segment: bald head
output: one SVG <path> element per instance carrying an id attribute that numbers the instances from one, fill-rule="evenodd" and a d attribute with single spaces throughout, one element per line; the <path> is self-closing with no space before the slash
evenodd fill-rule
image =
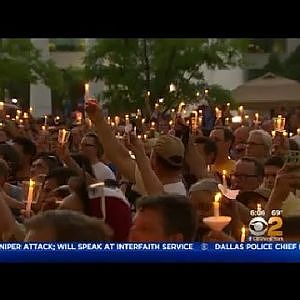
<path id="1" fill-rule="evenodd" d="M 234 131 L 235 143 L 236 144 L 246 143 L 249 136 L 250 128 L 246 126 L 241 126 Z"/>

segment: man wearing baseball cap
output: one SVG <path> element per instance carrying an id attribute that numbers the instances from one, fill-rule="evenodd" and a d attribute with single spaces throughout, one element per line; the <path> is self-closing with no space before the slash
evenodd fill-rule
<path id="1" fill-rule="evenodd" d="M 163 186 L 163 190 L 167 193 L 172 193 L 182 195 L 186 195 L 186 191 L 182 179 L 182 169 L 184 158 L 184 146 L 180 139 L 173 136 L 163 135 L 157 139 L 150 156 L 151 167 L 159 181 Z M 87 110 L 89 117 L 95 125 L 97 133 L 102 143 L 105 153 L 108 158 L 117 168 L 120 173 L 130 182 L 134 184 L 133 189 L 139 194 L 143 196 L 149 194 L 145 188 L 141 173 L 135 161 L 131 157 L 127 148 L 117 140 L 106 120 L 103 111 L 99 105 L 91 103 L 88 107 Z"/>
<path id="2" fill-rule="evenodd" d="M 157 140 L 153 148 L 150 156 L 150 160 L 151 166 L 156 175 L 161 182 L 162 183 L 164 192 L 172 194 L 186 195 L 186 190 L 184 185 L 182 181 L 182 170 L 184 159 L 184 153 L 185 149 L 183 144 L 181 140 L 175 136 L 167 135 L 161 135 Z M 139 168 L 135 167 L 135 184 L 133 188 L 135 191 L 142 195 L 148 194 L 146 191 L 144 184 Z"/>

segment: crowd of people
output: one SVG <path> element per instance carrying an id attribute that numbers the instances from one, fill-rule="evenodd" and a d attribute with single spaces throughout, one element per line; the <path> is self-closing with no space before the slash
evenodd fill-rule
<path id="1" fill-rule="evenodd" d="M 166 121 L 162 126 L 165 130 L 158 130 L 152 126 L 153 120 L 148 120 L 149 137 L 145 135 L 140 126 L 134 128 L 127 119 L 123 128 L 109 122 L 99 103 L 89 100 L 86 109 L 86 119 L 69 127 L 53 118 L 35 120 L 30 116 L 21 124 L 15 120 L 7 120 L 1 124 L 0 133 L 0 232 L 2 241 L 117 241 L 144 242 L 241 241 L 241 227 L 248 226 L 251 216 L 250 211 L 258 208 L 265 210 L 265 219 L 270 218 L 272 210 L 282 210 L 284 240 L 300 240 L 300 161 L 286 162 L 291 150 L 300 151 L 300 108 L 295 109 L 286 119 L 290 136 L 276 130 L 271 119 L 262 119 L 258 122 L 234 123 L 217 120 L 212 130 L 191 130 L 180 116 L 176 116 L 170 129 Z M 232 217 L 230 223 L 221 231 L 212 230 L 202 219 L 213 215 L 214 195 L 219 192 L 223 193 L 220 203 L 220 215 Z M 71 132 L 69 139 L 62 142 L 59 134 L 64 128 Z"/>

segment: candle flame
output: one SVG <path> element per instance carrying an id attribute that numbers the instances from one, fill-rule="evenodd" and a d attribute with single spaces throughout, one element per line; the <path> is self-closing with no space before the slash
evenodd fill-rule
<path id="1" fill-rule="evenodd" d="M 221 192 L 217 192 L 215 195 L 214 200 L 214 202 L 219 202 L 222 196 Z"/>
<path id="2" fill-rule="evenodd" d="M 35 181 L 31 179 L 30 179 L 29 183 L 29 187 L 32 187 L 30 188 L 34 187 L 35 183 Z"/>
<path id="3" fill-rule="evenodd" d="M 222 170 L 222 175 L 225 176 L 226 176 L 227 172 L 226 170 Z"/>

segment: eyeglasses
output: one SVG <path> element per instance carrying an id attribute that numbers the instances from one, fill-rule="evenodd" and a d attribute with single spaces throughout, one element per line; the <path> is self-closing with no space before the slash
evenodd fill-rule
<path id="1" fill-rule="evenodd" d="M 248 142 L 244 143 L 248 146 L 265 146 L 265 144 L 261 143 Z"/>
<path id="2" fill-rule="evenodd" d="M 86 147 L 94 147 L 97 145 L 92 144 L 82 143 L 81 146 Z"/>
<path id="3" fill-rule="evenodd" d="M 230 177 L 231 178 L 238 178 L 242 180 L 244 180 L 248 178 L 256 178 L 259 176 L 255 175 L 243 174 L 233 173 L 235 174 L 231 174 Z"/>

